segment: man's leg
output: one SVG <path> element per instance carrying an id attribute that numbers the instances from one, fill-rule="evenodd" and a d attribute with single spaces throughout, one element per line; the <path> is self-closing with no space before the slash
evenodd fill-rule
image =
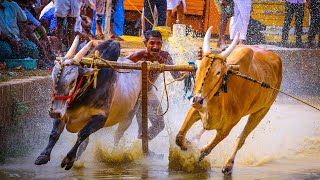
<path id="1" fill-rule="evenodd" d="M 97 39 L 103 39 L 103 35 L 102 30 L 103 26 L 102 28 L 102 16 L 104 15 L 100 14 L 96 14 L 96 35 Z"/>
<path id="2" fill-rule="evenodd" d="M 166 22 L 166 15 L 167 5 L 167 1 L 165 0 L 158 0 L 156 1 L 156 5 L 158 12 L 158 26 L 165 26 Z"/>
<path id="3" fill-rule="evenodd" d="M 225 41 L 225 33 L 228 20 L 228 15 L 227 17 L 226 13 L 222 12 L 220 15 L 220 19 L 219 34 L 219 38 L 217 46 L 219 49 L 220 47 L 223 48 L 226 46 Z"/>
<path id="4" fill-rule="evenodd" d="M 111 38 L 115 38 L 117 37 L 114 33 L 114 21 L 116 9 L 118 1 L 119 0 L 112 0 L 112 8 L 111 12 L 110 27 L 110 38 L 113 39 Z"/>
<path id="5" fill-rule="evenodd" d="M 144 34 L 147 31 L 152 30 L 153 25 L 154 24 L 154 20 L 153 19 L 154 13 L 153 8 L 150 9 L 150 8 L 155 6 L 155 4 L 154 0 L 144 0 L 144 18 L 147 18 L 148 20 L 145 20 L 144 27 L 145 25 L 144 30 Z M 149 21 L 152 23 L 153 23 L 153 24 L 148 23 L 150 22 Z M 149 6 L 149 1 L 150 3 L 150 7 Z"/>
<path id="6" fill-rule="evenodd" d="M 71 45 L 75 37 L 75 33 L 74 30 L 76 21 L 76 17 L 67 17 L 67 38 L 68 48 L 72 46 Z"/>
<path id="7" fill-rule="evenodd" d="M 292 20 L 293 14 L 293 7 L 291 3 L 286 2 L 285 5 L 285 18 L 283 27 L 282 32 L 282 38 L 281 45 L 283 46 L 287 46 L 288 36 L 288 35 L 290 28 L 290 24 Z"/>
<path id="8" fill-rule="evenodd" d="M 296 47 L 301 48 L 303 47 L 302 40 L 301 35 L 302 37 L 303 29 L 303 25 L 304 9 L 304 4 L 296 4 L 296 8 L 295 6 L 296 12 L 295 24 L 296 26 Z"/>
<path id="9" fill-rule="evenodd" d="M 138 138 L 141 139 L 142 137 L 142 110 L 141 101 L 141 97 L 139 97 L 138 100 L 137 104 L 138 103 L 137 107 L 138 105 L 137 109 L 138 108 L 136 113 L 136 117 L 138 125 Z"/>
<path id="10" fill-rule="evenodd" d="M 152 91 L 151 90 L 148 94 L 148 105 L 149 103 L 148 112 L 149 119 L 151 123 L 150 129 L 149 127 L 148 132 L 148 139 L 151 140 L 153 139 L 164 129 L 165 125 L 163 116 L 161 116 L 163 113 L 161 105 L 159 100 L 156 94 Z"/>
<path id="11" fill-rule="evenodd" d="M 316 18 L 315 19 L 315 23 L 316 27 L 315 30 L 315 34 L 318 34 L 318 47 L 320 47 L 320 4 L 319 0 L 316 4 L 314 9 L 315 9 Z"/>
<path id="12" fill-rule="evenodd" d="M 58 38 L 60 41 L 61 42 L 63 42 L 64 37 L 63 35 L 64 19 L 66 18 L 62 17 L 58 17 L 56 18 L 57 20 L 57 24 L 55 30 L 56 32 L 55 33 Z"/>

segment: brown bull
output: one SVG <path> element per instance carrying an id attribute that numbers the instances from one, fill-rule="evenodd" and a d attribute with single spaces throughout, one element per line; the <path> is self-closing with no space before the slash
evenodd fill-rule
<path id="1" fill-rule="evenodd" d="M 209 44 L 212 27 L 207 30 L 203 45 L 204 57 L 198 64 L 194 89 L 195 96 L 192 101 L 192 105 L 176 137 L 176 144 L 184 150 L 188 149 L 185 137 L 187 132 L 195 122 L 201 119 L 204 130 L 211 130 L 215 129 L 217 133 L 214 139 L 201 150 L 200 161 L 211 152 L 214 147 L 221 141 L 228 136 L 231 130 L 240 120 L 244 116 L 249 115 L 249 118 L 242 132 L 237 139 L 231 154 L 222 170 L 223 174 L 228 174 L 232 173 L 233 164 L 237 152 L 243 145 L 247 137 L 266 115 L 277 96 L 278 92 L 274 90 L 265 88 L 257 84 L 237 76 L 228 73 L 229 64 L 236 64 L 240 66 L 240 73 L 247 75 L 257 80 L 266 82 L 271 86 L 279 89 L 282 81 L 282 65 L 280 57 L 276 54 L 260 47 L 254 46 L 237 45 L 239 36 L 238 34 L 228 49 L 218 55 L 211 54 Z M 223 85 L 224 77 L 228 74 L 228 79 L 226 84 L 228 88 L 227 92 L 219 92 Z"/>

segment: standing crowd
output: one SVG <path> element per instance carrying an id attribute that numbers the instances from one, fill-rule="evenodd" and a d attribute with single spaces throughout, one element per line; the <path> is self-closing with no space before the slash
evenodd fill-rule
<path id="1" fill-rule="evenodd" d="M 51 67 L 56 56 L 63 56 L 64 52 L 69 48 L 75 36 L 79 34 L 81 38 L 80 43 L 84 44 L 93 39 L 104 39 L 103 29 L 105 25 L 106 13 L 106 0 L 0 0 L 0 63 L 7 59 L 20 59 L 28 57 L 38 59 L 38 68 L 47 69 Z M 320 4 L 319 0 L 285 0 L 285 18 L 282 33 L 282 40 L 280 46 L 288 47 L 288 36 L 293 15 L 295 18 L 296 47 L 300 47 L 314 48 L 320 46 L 320 40 L 316 45 L 314 42 L 316 35 L 319 35 L 320 23 Z M 260 34 L 261 29 L 256 27 L 250 28 L 251 23 L 257 23 L 251 18 L 252 4 L 252 0 L 214 0 L 220 16 L 220 23 L 218 47 L 224 49 L 226 45 L 225 35 L 227 23 L 230 19 L 230 39 L 232 40 L 237 32 L 240 32 L 240 44 L 250 44 L 249 37 L 254 36 L 258 39 L 262 37 Z M 142 25 L 144 33 L 153 29 L 154 26 L 171 26 L 177 20 L 183 20 L 187 9 L 185 0 L 144 0 L 143 17 L 143 21 Z M 123 35 L 124 27 L 124 13 L 123 0 L 111 0 L 111 13 L 109 37 L 116 40 L 122 40 L 120 36 Z M 308 41 L 306 45 L 302 43 L 302 26 L 304 14 L 304 5 L 309 8 L 310 16 L 310 25 L 308 33 Z"/>
<path id="2" fill-rule="evenodd" d="M 56 56 L 62 56 L 71 45 L 75 36 L 80 35 L 80 43 L 84 44 L 93 39 L 103 39 L 103 31 L 105 14 L 106 0 L 0 0 L 0 63 L 3 63 L 5 59 L 20 59 L 29 58 L 38 59 L 38 68 L 43 69 L 48 69 L 52 67 Z M 123 0 L 113 0 L 111 4 L 112 9 L 111 11 L 112 19 L 110 23 L 110 38 L 119 40 L 119 36 L 123 35 L 124 19 L 120 20 L 120 16 L 124 17 Z M 114 28 L 114 16 L 119 10 L 116 23 L 119 24 Z"/>
<path id="3" fill-rule="evenodd" d="M 285 0 L 285 17 L 283 26 L 282 31 L 282 39 L 279 46 L 288 47 L 288 38 L 291 22 L 294 15 L 295 18 L 295 27 L 296 43 L 295 47 L 301 48 L 305 47 L 310 48 L 320 47 L 320 0 Z M 248 36 L 258 34 L 259 36 L 261 29 L 261 24 L 257 25 L 257 21 L 251 18 L 250 14 L 252 10 L 252 0 L 214 0 L 216 5 L 218 8 L 220 16 L 220 27 L 219 34 L 218 47 L 225 48 L 225 34 L 228 18 L 230 18 L 230 39 L 232 40 L 237 32 L 240 32 L 240 44 L 250 44 L 250 41 L 246 42 Z M 303 25 L 304 11 L 304 6 L 308 7 L 310 14 L 310 24 L 308 32 L 308 40 L 306 45 L 302 44 Z M 319 36 L 317 45 L 314 44 L 315 36 L 317 35 Z M 257 35 L 255 39 L 260 38 Z M 257 28 L 259 31 L 253 30 Z M 253 33 L 249 32 L 253 31 Z"/>

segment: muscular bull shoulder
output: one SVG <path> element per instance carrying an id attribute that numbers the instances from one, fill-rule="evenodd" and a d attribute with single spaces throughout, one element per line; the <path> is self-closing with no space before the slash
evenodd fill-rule
<path id="1" fill-rule="evenodd" d="M 253 57 L 254 51 L 250 48 L 246 46 L 237 46 L 227 58 L 227 63 L 229 64 L 233 64 L 244 63 L 245 60 L 251 60 Z"/>

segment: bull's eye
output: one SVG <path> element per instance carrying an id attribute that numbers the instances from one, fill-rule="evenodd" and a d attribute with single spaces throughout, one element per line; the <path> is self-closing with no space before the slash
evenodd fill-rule
<path id="1" fill-rule="evenodd" d="M 216 74 L 217 76 L 221 74 L 221 72 L 219 70 Z"/>

